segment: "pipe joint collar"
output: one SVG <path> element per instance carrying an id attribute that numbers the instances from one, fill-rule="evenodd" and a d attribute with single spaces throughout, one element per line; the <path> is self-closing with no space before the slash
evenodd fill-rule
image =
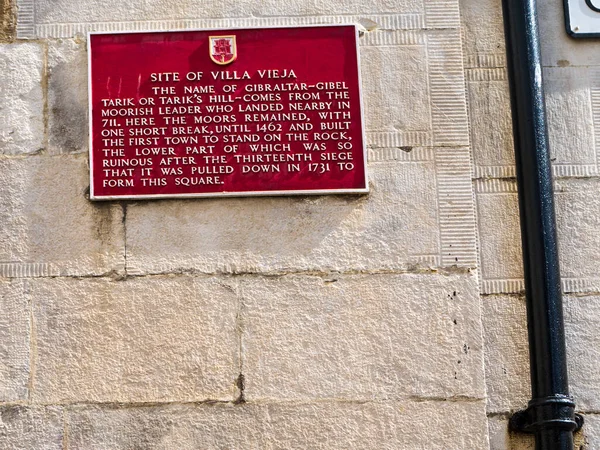
<path id="1" fill-rule="evenodd" d="M 540 430 L 550 428 L 571 431 L 578 431 L 583 425 L 584 420 L 582 415 L 574 413 L 575 404 L 572 397 L 564 395 L 556 395 L 548 397 L 537 398 L 530 401 L 527 409 L 519 411 L 513 414 L 509 422 L 509 427 L 511 431 L 530 433 L 534 433 Z"/>

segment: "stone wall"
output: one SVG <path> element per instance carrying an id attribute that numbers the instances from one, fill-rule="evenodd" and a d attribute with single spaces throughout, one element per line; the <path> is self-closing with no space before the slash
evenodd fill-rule
<path id="1" fill-rule="evenodd" d="M 280 1 L 47 0 L 4 0 L 0 47 L 0 308 L 0 381 L 0 449 L 8 449 L 454 449 L 532 449 L 531 438 L 509 435 L 505 427 L 510 412 L 525 406 L 529 398 L 528 361 L 512 139 L 499 0 Z M 86 32 L 90 31 L 300 25 L 319 23 L 359 23 L 365 28 L 360 47 L 371 191 L 368 195 L 107 202 L 89 202 Z M 572 391 L 588 422 L 577 438 L 579 449 L 600 448 L 600 352 L 600 276 L 596 268 L 600 255 L 600 54 L 597 42 L 575 42 L 565 36 L 560 1 L 540 10 L 547 97 L 554 164 Z"/>
<path id="2" fill-rule="evenodd" d="M 488 412 L 491 449 L 533 448 L 531 440 L 507 436 L 506 424 L 509 413 L 524 406 L 529 398 L 528 355 L 523 350 L 527 344 L 521 261 L 517 198 L 513 161 L 508 90 L 506 78 L 501 3 L 494 0 L 479 1 L 461 0 L 461 13 L 465 36 L 464 43 L 467 90 L 471 121 L 471 138 L 474 162 L 474 187 L 478 218 L 480 266 Z M 586 417 L 585 431 L 577 436 L 577 448 L 586 449 L 600 448 L 597 412 L 600 398 L 598 386 L 600 359 L 597 349 L 600 336 L 597 324 L 598 293 L 600 280 L 595 262 L 600 258 L 600 220 L 598 194 L 600 186 L 600 57 L 598 40 L 575 41 L 564 33 L 562 2 L 538 2 L 547 107 L 553 167 L 564 299 L 571 393 L 575 396 L 578 408 Z"/>

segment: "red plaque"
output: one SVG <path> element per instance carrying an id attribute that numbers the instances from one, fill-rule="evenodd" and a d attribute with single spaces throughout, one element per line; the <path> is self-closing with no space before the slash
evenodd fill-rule
<path id="1" fill-rule="evenodd" d="M 91 198 L 95 200 L 182 197 L 345 193 L 368 192 L 361 100 L 356 27 L 345 25 L 284 28 L 95 34 L 89 34 L 90 150 Z"/>

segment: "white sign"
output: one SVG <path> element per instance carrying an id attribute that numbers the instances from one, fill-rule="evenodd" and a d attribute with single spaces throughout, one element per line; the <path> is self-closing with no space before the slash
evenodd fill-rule
<path id="1" fill-rule="evenodd" d="M 577 38 L 584 37 L 600 37 L 600 0 L 565 0 L 565 12 L 567 32 L 572 36 Z"/>

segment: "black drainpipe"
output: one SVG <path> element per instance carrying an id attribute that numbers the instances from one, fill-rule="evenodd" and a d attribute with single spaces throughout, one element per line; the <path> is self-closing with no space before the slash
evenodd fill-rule
<path id="1" fill-rule="evenodd" d="M 515 413 L 509 423 L 511 430 L 535 434 L 536 450 L 573 450 L 573 432 L 582 426 L 584 418 L 574 413 L 575 403 L 569 394 L 560 278 L 551 169 L 544 97 L 536 5 L 536 0 L 502 0 L 513 125 L 520 216 L 528 327 L 532 400 L 526 410 Z"/>

